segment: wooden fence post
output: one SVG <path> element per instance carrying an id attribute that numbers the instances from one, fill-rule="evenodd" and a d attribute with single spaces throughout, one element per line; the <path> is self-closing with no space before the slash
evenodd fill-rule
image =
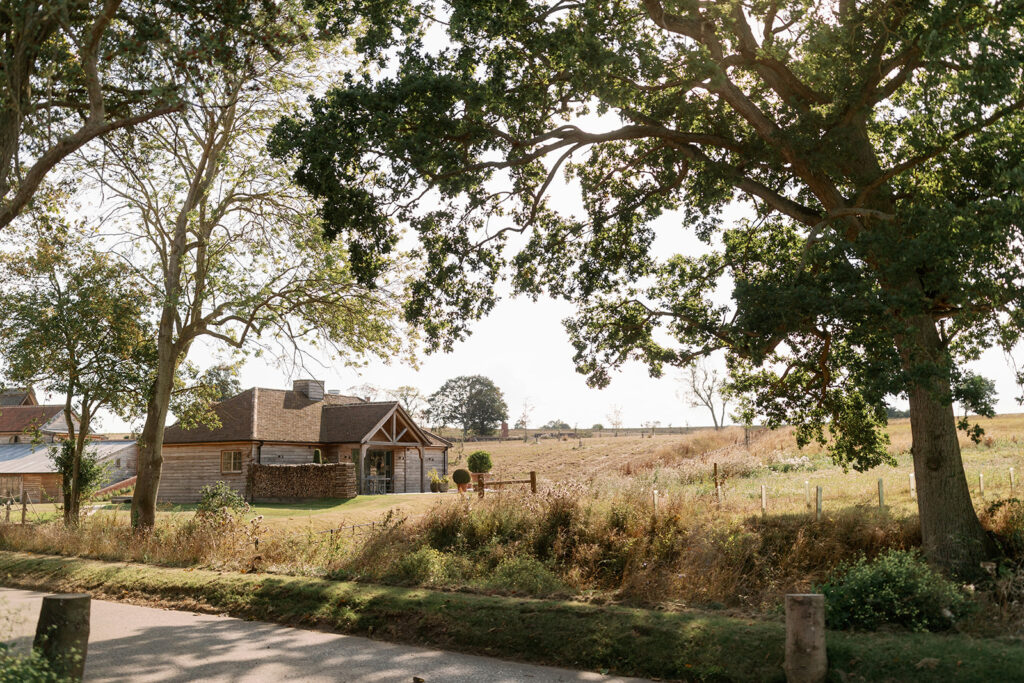
<path id="1" fill-rule="evenodd" d="M 44 596 L 37 626 L 33 647 L 48 661 L 55 672 L 74 681 L 81 681 L 84 672 L 89 634 L 90 608 L 91 595 L 87 594 L 60 594 Z"/>
<path id="2" fill-rule="evenodd" d="M 879 478 L 877 484 L 878 489 L 879 507 L 880 511 L 885 509 L 884 494 L 884 480 L 881 478 Z"/>
<path id="3" fill-rule="evenodd" d="M 913 473 L 909 473 L 908 478 L 909 492 L 912 499 L 916 499 L 916 491 L 915 478 Z"/>
<path id="4" fill-rule="evenodd" d="M 26 491 L 22 497 L 21 518 L 21 524 L 23 525 L 26 523 L 28 495 Z"/>
<path id="5" fill-rule="evenodd" d="M 984 478 L 983 473 L 979 473 L 979 488 L 980 495 L 983 499 L 985 494 L 984 487 Z"/>
<path id="6" fill-rule="evenodd" d="M 537 492 L 537 476 L 536 471 L 530 471 L 529 476 L 530 481 L 531 493 L 536 494 Z"/>
<path id="7" fill-rule="evenodd" d="M 817 485 L 816 490 L 816 521 L 820 521 L 822 513 L 822 487 Z"/>
<path id="8" fill-rule="evenodd" d="M 1015 494 L 1014 493 L 1015 487 L 1014 468 L 1010 466 L 1009 470 L 1010 482 L 1011 495 Z"/>
<path id="9" fill-rule="evenodd" d="M 823 594 L 787 594 L 785 600 L 786 624 L 785 659 L 784 667 L 788 683 L 819 683 L 825 680 L 827 672 L 827 656 L 825 638 L 825 602 Z"/>
<path id="10" fill-rule="evenodd" d="M 805 504 L 807 509 L 811 509 L 812 505 L 810 491 L 809 480 L 805 480 Z"/>
<path id="11" fill-rule="evenodd" d="M 658 509 L 658 490 L 653 488 L 652 493 L 653 511 L 656 516 Z"/>
<path id="12" fill-rule="evenodd" d="M 760 488 L 761 496 L 761 509 L 762 515 L 766 515 L 767 511 L 767 494 L 766 487 L 763 483 Z"/>

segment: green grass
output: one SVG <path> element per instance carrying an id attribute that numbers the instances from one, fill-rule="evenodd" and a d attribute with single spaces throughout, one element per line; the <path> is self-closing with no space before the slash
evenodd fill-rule
<path id="1" fill-rule="evenodd" d="M 513 598 L 361 584 L 295 577 L 166 568 L 4 552 L 0 552 L 0 575 L 3 585 L 57 591 L 90 591 L 95 597 L 141 599 L 164 605 L 298 625 L 313 626 L 384 639 L 568 667 L 666 679 L 754 681 L 782 681 L 784 629 L 780 621 L 737 618 L 713 612 L 669 612 L 567 601 Z M 893 633 L 867 634 L 828 632 L 830 679 L 845 680 L 850 673 L 858 680 L 973 681 L 1014 680 L 1024 668 L 1024 648 L 1020 644 L 955 635 Z"/>
<path id="2" fill-rule="evenodd" d="M 412 517 L 420 516 L 440 500 L 444 499 L 444 494 L 423 495 L 416 494 L 363 495 L 350 499 L 328 499 L 290 503 L 261 503 L 251 506 L 251 516 L 262 515 L 265 523 L 271 526 L 286 528 L 300 528 L 311 525 L 318 529 L 335 528 L 342 525 L 379 521 L 389 510 Z M 196 504 L 159 504 L 157 518 L 167 518 L 196 512 Z M 99 509 L 127 518 L 130 508 L 129 504 L 106 504 Z"/>

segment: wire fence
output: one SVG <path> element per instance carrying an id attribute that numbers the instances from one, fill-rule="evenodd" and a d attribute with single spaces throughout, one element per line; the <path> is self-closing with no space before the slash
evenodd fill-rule
<path id="1" fill-rule="evenodd" d="M 22 525 L 39 523 L 52 520 L 56 516 L 57 508 L 53 503 L 32 502 L 30 493 L 26 491 L 19 496 L 5 496 L 0 499 L 0 514 L 2 514 L 2 524 L 15 524 Z"/>

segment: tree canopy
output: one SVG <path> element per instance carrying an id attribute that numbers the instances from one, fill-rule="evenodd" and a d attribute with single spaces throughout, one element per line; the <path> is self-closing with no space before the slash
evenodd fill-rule
<path id="1" fill-rule="evenodd" d="M 411 226 L 422 262 L 405 315 L 423 326 L 434 347 L 448 347 L 495 304 L 495 284 L 507 275 L 517 292 L 561 296 L 578 307 L 567 324 L 578 368 L 597 387 L 608 383 L 611 371 L 633 358 L 647 363 L 652 373 L 724 349 L 748 419 L 757 414 L 769 425 L 795 423 L 799 442 L 823 441 L 838 462 L 862 469 L 888 460 L 885 397 L 906 395 L 911 405 L 923 538 L 928 556 L 949 566 L 974 567 L 988 546 L 970 501 L 953 423 L 951 390 L 969 362 L 994 343 L 1013 347 L 1024 327 L 1024 249 L 1021 188 L 1024 184 L 1024 10 L 1019 3 L 984 0 L 939 3 L 796 0 L 624 4 L 616 0 L 481 2 L 466 0 L 340 0 L 325 4 L 324 28 L 358 32 L 357 51 L 372 69 L 347 76 L 313 103 L 310 115 L 285 117 L 277 127 L 274 153 L 298 157 L 297 181 L 321 199 L 327 234 L 347 236 L 356 273 L 367 279 L 397 254 L 401 226 Z M 661 225 L 689 230 L 704 243 L 703 253 L 664 255 L 651 248 Z M 583 211 L 562 212 L 547 192 L 562 170 Z M 737 200 L 746 205 L 746 217 L 729 221 L 723 210 Z M 679 210 L 670 222 L 657 223 L 668 210 Z"/>
<path id="2" fill-rule="evenodd" d="M 0 255 L 0 356 L 4 363 L 3 374 L 14 383 L 38 388 L 65 396 L 64 412 L 69 436 L 54 458 L 64 479 L 64 518 L 68 524 L 77 524 L 80 501 L 100 472 L 86 454 L 96 414 L 105 409 L 126 418 L 137 415 L 145 402 L 146 388 L 156 355 L 145 316 L 150 302 L 139 282 L 116 260 L 91 248 L 86 242 L 69 238 L 50 226 L 49 234 L 38 240 L 27 240 L 28 248 Z"/>
<path id="3" fill-rule="evenodd" d="M 455 377 L 445 382 L 440 389 L 429 397 L 428 418 L 435 424 L 445 426 L 453 424 L 462 428 L 464 437 L 469 434 L 480 435 L 487 435 L 492 433 L 501 421 L 506 420 L 508 416 L 508 409 L 501 391 L 489 378 L 480 375 Z"/>
<path id="4" fill-rule="evenodd" d="M 28 205 L 50 171 L 69 156 L 83 149 L 92 140 L 181 109 L 203 79 L 181 79 L 178 68 L 187 62 L 195 75 L 209 67 L 241 64 L 248 57 L 220 38 L 227 32 L 245 32 L 257 42 L 272 42 L 276 22 L 264 20 L 268 12 L 276 13 L 275 5 L 257 0 L 161 0 L 154 2 L 111 0 L 92 2 L 83 0 L 0 1 L 0 229 L 7 225 Z"/>
<path id="5" fill-rule="evenodd" d="M 145 528 L 153 525 L 162 463 L 162 440 L 169 410 L 173 408 L 187 429 L 210 418 L 209 406 L 222 397 L 218 378 L 206 376 L 189 362 L 190 351 L 200 339 L 232 353 L 266 353 L 298 366 L 310 349 L 320 346 L 346 364 L 358 364 L 368 355 L 393 356 L 409 346 L 412 335 L 402 333 L 395 311 L 397 297 L 381 276 L 368 286 L 355 281 L 343 243 L 326 241 L 311 198 L 290 180 L 290 166 L 269 157 L 265 140 L 280 113 L 296 109 L 315 82 L 314 75 L 335 57 L 333 41 L 317 37 L 311 14 L 300 0 L 257 4 L 249 24 L 225 28 L 213 38 L 221 49 L 239 58 L 196 64 L 189 61 L 174 65 L 177 79 L 193 88 L 182 110 L 103 137 L 103 155 L 85 159 L 80 167 L 89 185 L 104 195 L 105 230 L 119 234 L 111 247 L 137 274 L 157 304 L 153 312 L 156 359 L 148 394 L 147 414 L 140 436 L 138 479 L 133 493 L 132 522 Z"/>

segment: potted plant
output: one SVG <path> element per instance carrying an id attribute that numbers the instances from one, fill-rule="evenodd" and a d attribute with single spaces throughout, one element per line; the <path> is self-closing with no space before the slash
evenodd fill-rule
<path id="1" fill-rule="evenodd" d="M 471 476 L 468 470 L 459 468 L 452 473 L 452 480 L 457 486 L 459 492 L 462 493 L 466 491 L 471 481 Z"/>
<path id="2" fill-rule="evenodd" d="M 431 469 L 428 474 L 430 481 L 430 491 L 436 493 L 447 489 L 447 482 L 439 476 L 436 469 Z M 442 483 L 444 483 L 444 488 L 442 488 Z"/>

